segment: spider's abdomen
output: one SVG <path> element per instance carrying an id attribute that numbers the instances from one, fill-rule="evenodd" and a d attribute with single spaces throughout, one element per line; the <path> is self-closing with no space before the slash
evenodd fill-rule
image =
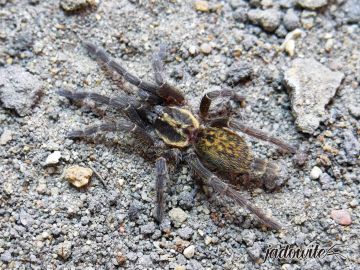
<path id="1" fill-rule="evenodd" d="M 206 128 L 200 131 L 195 147 L 197 153 L 201 159 L 209 163 L 222 171 L 231 171 L 235 173 L 248 173 L 253 159 L 252 153 L 250 149 L 246 144 L 244 139 L 234 132 L 224 128 L 218 128 L 212 127 L 210 128 Z"/>
<path id="2" fill-rule="evenodd" d="M 251 150 L 246 144 L 245 139 L 232 131 L 224 128 L 218 128 L 213 127 L 202 129 L 199 133 L 197 141 L 195 145 L 196 151 L 200 158 L 216 168 L 220 171 L 238 174 L 244 174 L 248 175 L 253 179 L 267 179 L 270 184 L 277 179 L 285 171 L 279 165 L 271 161 L 264 159 L 256 158 L 253 154 Z"/>

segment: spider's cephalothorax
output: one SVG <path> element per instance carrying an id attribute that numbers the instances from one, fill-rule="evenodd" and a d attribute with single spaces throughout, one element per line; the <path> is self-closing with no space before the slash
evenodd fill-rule
<path id="1" fill-rule="evenodd" d="M 197 133 L 199 126 L 199 122 L 192 113 L 188 110 L 176 107 L 162 107 L 160 115 L 156 119 L 154 123 L 154 127 L 156 131 L 159 136 L 167 145 L 182 148 L 186 147 L 192 142 L 192 138 L 193 134 Z"/>
<path id="2" fill-rule="evenodd" d="M 148 146 L 156 148 L 155 152 L 160 153 L 156 160 L 156 193 L 157 191 L 155 218 L 161 223 L 165 205 L 164 194 L 168 180 L 167 158 L 179 158 L 179 150 L 184 152 L 183 158 L 188 164 L 203 180 L 204 184 L 211 186 L 215 192 L 224 195 L 245 207 L 258 217 L 262 223 L 272 228 L 280 229 L 280 223 L 264 214 L 262 210 L 254 206 L 229 184 L 223 181 L 215 174 L 211 170 L 249 177 L 251 179 L 262 179 L 266 187 L 274 189 L 274 182 L 282 172 L 282 167 L 274 162 L 258 158 L 254 154 L 241 136 L 235 132 L 239 131 L 274 144 L 288 152 L 295 153 L 295 148 L 279 139 L 272 137 L 261 131 L 248 127 L 237 121 L 230 118 L 231 111 L 227 112 L 227 117 L 222 117 L 224 110 L 210 112 L 210 106 L 213 100 L 220 97 L 226 97 L 243 104 L 245 98 L 230 90 L 213 91 L 204 95 L 200 103 L 199 112 L 195 114 L 191 109 L 183 107 L 186 102 L 183 93 L 164 81 L 162 73 L 163 68 L 162 59 L 164 55 L 164 49 L 154 56 L 153 66 L 155 73 L 155 83 L 145 82 L 130 73 L 102 49 L 86 41 L 84 45 L 88 52 L 103 62 L 110 68 L 122 75 L 125 80 L 138 87 L 138 98 L 119 96 L 111 98 L 94 93 L 81 91 L 73 92 L 61 89 L 57 93 L 72 100 L 82 100 L 88 98 L 92 100 L 97 104 L 105 104 L 123 112 L 124 117 L 117 121 L 89 127 L 83 130 L 76 130 L 69 133 L 67 137 L 82 137 L 91 135 L 99 131 L 124 131 L 131 132 L 143 139 Z M 168 148 L 163 150 L 157 148 L 164 146 Z M 158 139 L 164 143 L 157 143 Z"/>

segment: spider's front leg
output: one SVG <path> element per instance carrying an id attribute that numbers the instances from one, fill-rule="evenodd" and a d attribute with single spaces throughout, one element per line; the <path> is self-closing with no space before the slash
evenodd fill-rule
<path id="1" fill-rule="evenodd" d="M 131 122 L 124 119 L 120 119 L 120 120 L 116 122 L 106 123 L 91 126 L 84 128 L 86 129 L 70 131 L 67 135 L 68 138 L 75 138 L 88 137 L 96 133 L 105 131 L 106 132 L 112 132 L 121 131 L 130 132 L 138 136 L 148 145 L 153 146 L 154 142 L 152 138 L 146 131 L 146 130 L 136 124 Z"/>
<path id="2" fill-rule="evenodd" d="M 154 54 L 152 62 L 154 73 L 155 82 L 160 86 L 164 84 L 165 82 L 163 75 L 164 71 L 164 59 L 166 55 L 166 46 L 165 44 L 161 44 L 159 48 L 159 51 Z"/>
<path id="3" fill-rule="evenodd" d="M 159 88 L 158 88 L 157 92 L 160 97 L 162 97 L 167 104 L 183 105 L 185 102 L 185 98 L 181 92 L 177 89 L 166 82 L 163 75 L 164 71 L 164 66 L 163 62 L 166 55 L 166 48 L 165 44 L 161 44 L 158 52 L 154 54 L 152 63 L 155 76 L 154 77 L 157 84 Z"/>
<path id="4" fill-rule="evenodd" d="M 66 97 L 71 100 L 77 101 L 81 101 L 87 99 L 91 100 L 98 104 L 108 105 L 114 108 L 124 112 L 127 117 L 133 122 L 142 128 L 145 128 L 145 124 L 137 112 L 137 108 L 141 108 L 141 104 L 140 104 L 135 100 L 128 97 L 121 96 L 113 97 L 107 97 L 96 93 L 83 91 L 72 92 L 64 89 L 60 89 L 56 92 L 60 95 Z"/>
<path id="5" fill-rule="evenodd" d="M 238 204 L 245 207 L 252 213 L 257 216 L 260 221 L 267 226 L 273 229 L 281 229 L 282 225 L 279 222 L 272 218 L 267 216 L 262 210 L 254 206 L 236 190 L 226 183 L 222 181 L 215 175 L 204 166 L 199 159 L 195 153 L 190 153 L 187 158 L 187 162 L 191 167 L 204 181 L 204 183 L 212 187 L 214 191 L 221 195 L 224 195 L 235 201 Z"/>
<path id="6" fill-rule="evenodd" d="M 237 94 L 237 93 L 232 90 L 226 89 L 222 90 L 218 90 L 209 92 L 204 95 L 201 100 L 200 104 L 199 111 L 201 118 L 206 119 L 208 118 L 209 114 L 209 112 L 212 101 L 218 98 L 225 97 L 238 102 L 243 106 L 245 105 L 245 97 Z"/>
<path id="7" fill-rule="evenodd" d="M 152 84 L 154 83 L 144 81 L 140 79 L 136 76 L 132 74 L 128 71 L 114 59 L 101 48 L 89 42 L 83 42 L 84 46 L 89 53 L 94 56 L 98 59 L 105 63 L 105 65 L 116 71 L 120 75 L 128 82 L 145 91 L 154 95 L 158 96 L 168 104 L 172 104 L 181 105 L 185 102 L 185 98 L 181 92 L 168 84 L 169 83 L 164 82 L 161 72 L 163 68 L 162 65 L 162 60 L 164 53 L 163 48 L 156 56 L 154 62 L 154 67 L 156 75 L 155 78 L 158 84 Z"/>
<path id="8" fill-rule="evenodd" d="M 142 89 L 151 93 L 156 93 L 158 89 L 157 85 L 149 82 L 145 82 L 129 72 L 116 61 L 107 53 L 101 48 L 87 41 L 84 41 L 83 44 L 86 50 L 92 55 L 103 62 L 109 67 L 114 70 L 125 79 L 125 80 L 141 89 Z"/>

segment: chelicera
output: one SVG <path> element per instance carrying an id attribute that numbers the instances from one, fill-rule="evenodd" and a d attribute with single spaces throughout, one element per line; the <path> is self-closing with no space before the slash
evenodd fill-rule
<path id="1" fill-rule="evenodd" d="M 114 132 L 118 131 L 134 133 L 151 148 L 155 148 L 158 155 L 156 159 L 156 204 L 154 216 L 157 221 L 161 222 L 164 214 L 166 185 L 169 181 L 167 162 L 171 160 L 179 161 L 183 159 L 202 180 L 204 184 L 211 187 L 215 193 L 223 195 L 231 199 L 238 204 L 246 208 L 258 218 L 262 223 L 271 228 L 277 229 L 281 228 L 280 222 L 268 216 L 260 209 L 252 204 L 231 185 L 227 181 L 221 180 L 219 176 L 213 172 L 213 168 L 218 172 L 226 172 L 247 177 L 251 179 L 261 179 L 267 188 L 273 188 L 276 181 L 282 174 L 283 167 L 273 161 L 257 158 L 246 143 L 244 138 L 236 133 L 239 131 L 262 140 L 273 143 L 287 152 L 295 153 L 295 148 L 282 140 L 268 135 L 262 131 L 246 126 L 239 121 L 231 118 L 232 112 L 230 111 L 225 114 L 210 109 L 212 101 L 222 97 L 242 104 L 246 101 L 244 97 L 228 89 L 208 92 L 202 97 L 198 111 L 194 111 L 188 107 L 184 95 L 177 89 L 165 81 L 163 75 L 163 60 L 165 53 L 164 47 L 153 57 L 153 68 L 155 72 L 154 83 L 143 81 L 129 72 L 101 48 L 89 42 L 84 42 L 84 46 L 91 55 L 119 74 L 128 82 L 138 88 L 138 93 L 136 97 L 126 96 L 107 97 L 93 92 L 80 91 L 72 92 L 61 88 L 57 93 L 72 100 L 79 100 L 90 99 L 98 105 L 106 104 L 123 113 L 123 117 L 113 122 L 109 122 L 79 130 L 71 131 L 67 137 L 76 138 L 90 136 L 98 132 Z"/>

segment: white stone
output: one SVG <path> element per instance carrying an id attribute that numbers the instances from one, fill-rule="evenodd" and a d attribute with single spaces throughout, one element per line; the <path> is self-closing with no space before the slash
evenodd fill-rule
<path id="1" fill-rule="evenodd" d="M 195 253 L 195 246 L 193 245 L 188 246 L 190 247 L 185 248 L 183 253 L 185 257 L 189 259 L 193 257 Z"/>
<path id="2" fill-rule="evenodd" d="M 315 166 L 314 166 L 311 171 L 310 174 L 310 178 L 314 180 L 318 179 L 322 173 L 322 171 L 319 167 Z"/>
<path id="3" fill-rule="evenodd" d="M 58 163 L 61 157 L 61 152 L 59 151 L 55 151 L 47 157 L 45 163 L 45 165 L 53 165 Z"/>
<path id="4" fill-rule="evenodd" d="M 169 216 L 173 223 L 174 223 L 175 227 L 179 227 L 187 218 L 188 217 L 186 213 L 180 208 L 173 208 L 173 209 L 169 211 Z"/>

